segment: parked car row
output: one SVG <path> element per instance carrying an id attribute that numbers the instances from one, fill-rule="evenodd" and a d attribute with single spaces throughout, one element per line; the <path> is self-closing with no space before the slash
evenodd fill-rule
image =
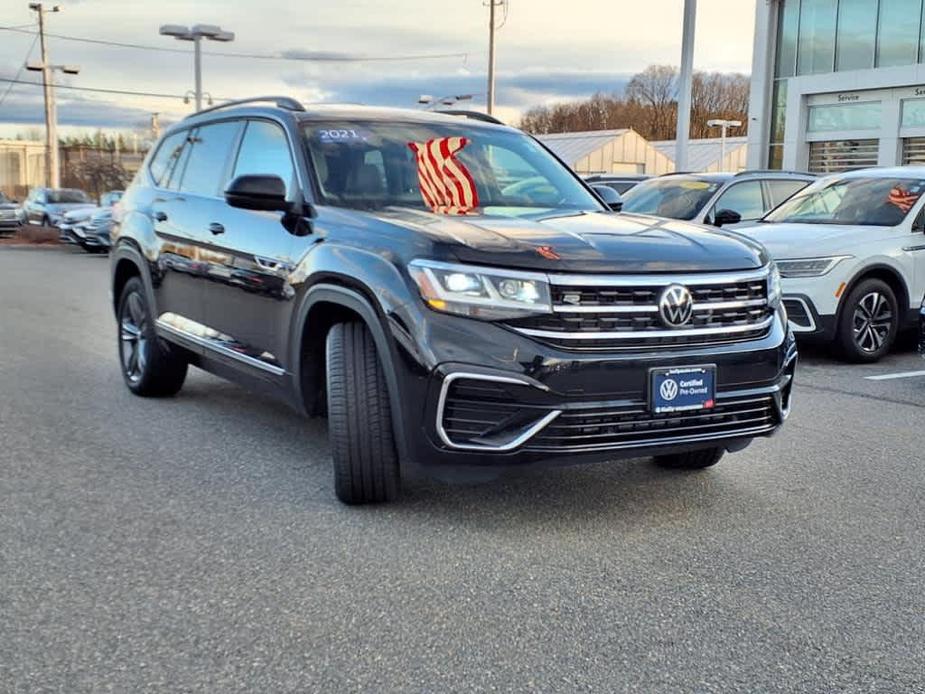
<path id="1" fill-rule="evenodd" d="M 16 231 L 22 224 L 24 220 L 24 213 L 21 206 L 16 201 L 9 198 L 0 191 L 0 234 Z"/>
<path id="2" fill-rule="evenodd" d="M 76 189 L 55 189 L 38 187 L 31 190 L 28 196 L 21 206 L 0 194 L 0 232 L 5 230 L 14 231 L 24 224 L 38 225 L 58 229 L 61 242 L 76 244 L 91 252 L 107 250 L 111 246 L 110 235 L 112 220 L 112 210 L 122 197 L 123 191 L 108 191 L 101 196 L 98 205 L 83 191 Z"/>

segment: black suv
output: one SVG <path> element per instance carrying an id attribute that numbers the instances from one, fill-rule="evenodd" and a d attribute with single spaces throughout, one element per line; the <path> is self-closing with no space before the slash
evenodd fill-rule
<path id="1" fill-rule="evenodd" d="M 575 462 L 647 455 L 669 467 L 702 468 L 776 430 L 788 415 L 797 350 L 780 302 L 779 276 L 762 247 L 734 234 L 676 221 L 612 213 L 597 195 L 537 140 L 484 116 L 335 106 L 304 107 L 289 98 L 274 97 L 205 110 L 167 130 L 123 198 L 113 232 L 112 285 L 124 379 L 131 392 L 149 397 L 178 393 L 190 364 L 283 397 L 303 413 L 328 417 L 337 496 L 348 504 L 387 500 L 397 495 L 400 463 L 469 471 L 540 461 Z"/>

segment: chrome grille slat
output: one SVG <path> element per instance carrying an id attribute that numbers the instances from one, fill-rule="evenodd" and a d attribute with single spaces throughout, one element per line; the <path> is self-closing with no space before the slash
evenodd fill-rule
<path id="1" fill-rule="evenodd" d="M 508 325 L 522 334 L 566 350 L 593 351 L 724 344 L 753 339 L 765 335 L 772 325 L 773 316 L 767 300 L 767 267 L 760 270 L 741 273 L 661 276 L 550 275 L 552 313 L 509 321 Z M 693 302 L 689 322 L 681 327 L 666 326 L 661 317 L 659 301 L 665 288 L 675 284 L 687 287 Z"/>

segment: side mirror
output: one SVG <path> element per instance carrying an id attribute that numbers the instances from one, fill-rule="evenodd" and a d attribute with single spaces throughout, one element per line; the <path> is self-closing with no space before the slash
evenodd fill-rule
<path id="1" fill-rule="evenodd" d="M 716 212 L 714 220 L 715 226 L 720 227 L 727 224 L 735 224 L 741 222 L 741 215 L 736 211 L 729 209 L 722 209 Z"/>
<path id="2" fill-rule="evenodd" d="M 286 185 L 280 177 L 273 175 L 243 175 L 234 179 L 225 190 L 224 195 L 227 204 L 237 208 L 262 211 L 277 211 L 290 212 L 291 206 L 286 197 Z"/>
<path id="3" fill-rule="evenodd" d="M 621 211 L 623 204 L 622 198 L 618 192 L 608 186 L 599 184 L 590 186 L 592 189 L 605 204 L 613 211 L 617 212 Z"/>

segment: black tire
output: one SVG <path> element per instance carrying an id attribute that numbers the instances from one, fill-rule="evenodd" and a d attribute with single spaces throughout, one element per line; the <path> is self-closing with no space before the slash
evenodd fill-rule
<path id="1" fill-rule="evenodd" d="M 364 323 L 357 322 L 335 324 L 328 333 L 326 343 L 326 381 L 329 436 L 334 468 L 335 492 L 339 500 L 347 504 L 359 504 L 389 501 L 397 497 L 399 488 L 399 465 L 394 441 L 388 393 L 383 370 L 372 336 Z"/>
<path id="2" fill-rule="evenodd" d="M 137 276 L 127 281 L 120 297 L 117 319 L 118 354 L 123 378 L 130 391 L 137 395 L 147 397 L 162 397 L 175 395 L 182 388 L 188 369 L 188 362 L 179 349 L 168 344 L 157 337 L 154 324 L 142 282 Z"/>
<path id="3" fill-rule="evenodd" d="M 726 451 L 722 448 L 712 448 L 709 449 L 666 455 L 654 457 L 654 461 L 658 466 L 671 469 L 685 469 L 690 470 L 706 468 L 714 465 L 720 461 Z"/>
<path id="4" fill-rule="evenodd" d="M 841 311 L 836 337 L 836 345 L 841 356 L 847 361 L 857 363 L 868 363 L 877 361 L 890 352 L 898 332 L 900 316 L 898 301 L 891 287 L 882 280 L 871 278 L 862 281 L 852 290 L 846 299 Z"/>

